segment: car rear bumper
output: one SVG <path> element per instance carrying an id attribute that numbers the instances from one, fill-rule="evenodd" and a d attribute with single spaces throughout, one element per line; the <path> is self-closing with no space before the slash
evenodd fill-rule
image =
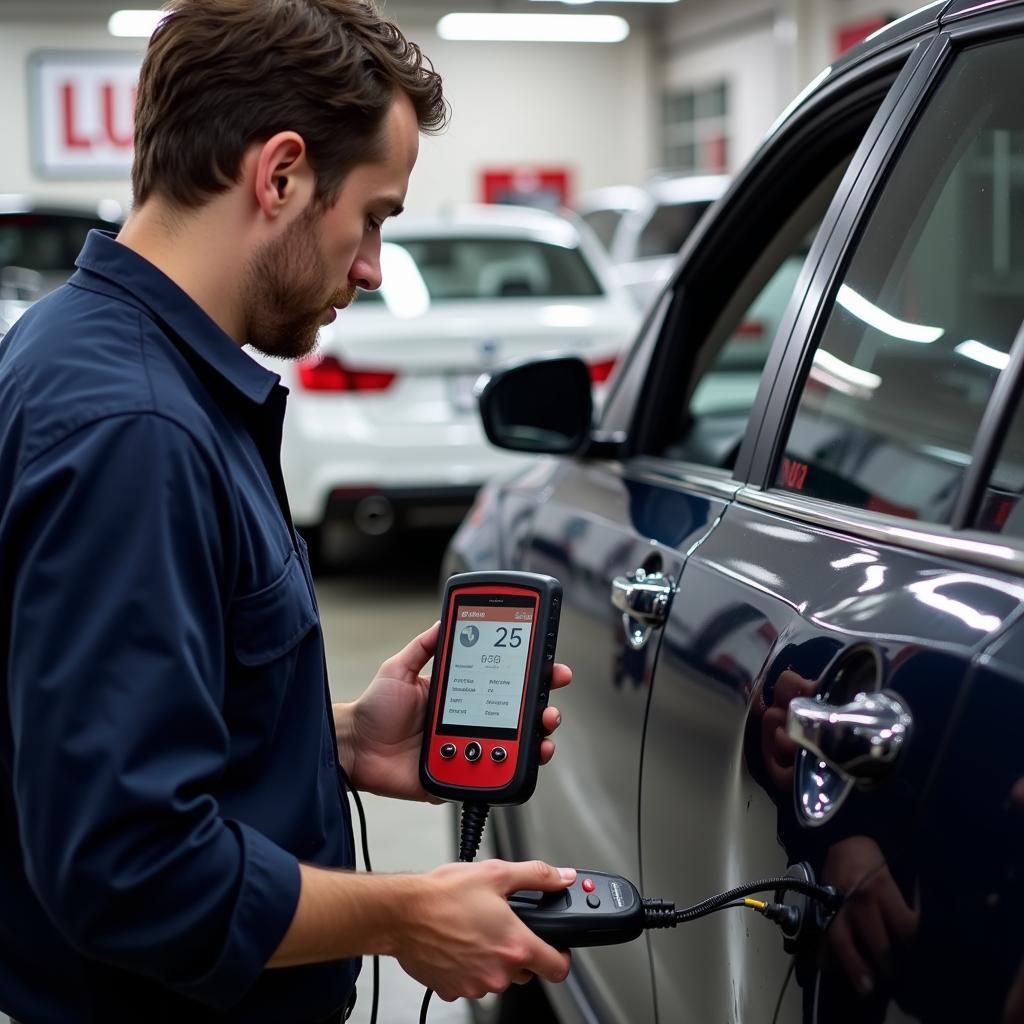
<path id="1" fill-rule="evenodd" d="M 476 497 L 478 485 L 467 486 L 429 487 L 336 487 L 328 497 L 324 520 L 326 524 L 341 523 L 351 525 L 368 536 L 378 536 L 395 529 L 454 528 L 464 517 Z"/>

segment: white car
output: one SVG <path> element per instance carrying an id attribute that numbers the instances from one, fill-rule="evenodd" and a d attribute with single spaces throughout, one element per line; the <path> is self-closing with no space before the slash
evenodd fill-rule
<path id="1" fill-rule="evenodd" d="M 725 192 L 730 180 L 726 175 L 702 175 L 698 176 L 654 178 L 642 188 L 619 186 L 599 189 L 583 197 L 576 210 L 603 241 L 620 278 L 641 311 L 646 311 L 669 277 L 681 247 L 706 210 Z"/>
<path id="2" fill-rule="evenodd" d="M 383 284 L 378 292 L 364 293 L 321 333 L 317 355 L 299 364 L 257 357 L 280 375 L 291 391 L 284 429 L 282 463 L 294 521 L 328 559 L 343 556 L 395 527 L 455 526 L 469 507 L 480 485 L 497 473 L 536 459 L 497 450 L 483 438 L 473 388 L 481 373 L 498 364 L 553 352 L 577 353 L 590 364 L 595 383 L 604 381 L 638 326 L 638 314 L 590 232 L 557 215 L 531 209 L 467 205 L 426 220 L 406 217 L 390 226 L 381 252 Z"/>

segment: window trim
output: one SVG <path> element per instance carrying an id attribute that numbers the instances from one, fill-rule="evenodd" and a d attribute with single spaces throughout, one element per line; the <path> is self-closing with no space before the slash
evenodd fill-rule
<path id="1" fill-rule="evenodd" d="M 1024 575 L 1024 539 L 1007 538 L 981 531 L 959 531 L 950 526 L 924 523 L 882 513 L 870 512 L 824 500 L 777 490 L 766 491 L 748 484 L 737 492 L 735 499 L 738 504 L 876 543 L 993 569 L 1013 575 Z"/>

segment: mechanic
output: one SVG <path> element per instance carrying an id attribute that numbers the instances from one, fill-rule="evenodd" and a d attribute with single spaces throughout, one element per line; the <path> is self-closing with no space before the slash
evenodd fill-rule
<path id="1" fill-rule="evenodd" d="M 136 207 L 119 235 L 90 234 L 71 282 L 30 308 L 0 348 L 0 608 L 3 700 L 0 731 L 0 1007 L 27 1024 L 185 1021 L 310 1022 L 340 1020 L 351 1000 L 361 954 L 388 954 L 444 999 L 481 995 L 530 978 L 564 979 L 570 960 L 520 924 L 502 897 L 515 889 L 559 889 L 576 874 L 537 862 L 446 865 L 421 876 L 357 874 L 345 787 L 421 800 L 416 761 L 429 681 L 420 675 L 436 644 L 436 625 L 388 660 L 357 702 L 330 707 L 320 623 L 304 546 L 292 527 L 278 458 L 286 391 L 241 346 L 288 358 L 310 353 L 319 328 L 362 289 L 380 286 L 380 224 L 401 210 L 421 131 L 438 130 L 448 117 L 439 77 L 417 48 L 367 0 L 174 0 L 147 48 L 139 86 L 132 182 Z M 560 715 L 549 707 L 543 727 L 553 731 Z M 557 667 L 555 685 L 569 682 L 568 667 Z"/>

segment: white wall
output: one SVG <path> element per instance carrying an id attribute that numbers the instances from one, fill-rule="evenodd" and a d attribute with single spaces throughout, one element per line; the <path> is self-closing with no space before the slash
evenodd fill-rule
<path id="1" fill-rule="evenodd" d="M 422 139 L 420 160 L 412 179 L 407 208 L 425 211 L 447 203 L 477 200 L 481 168 L 526 163 L 565 165 L 572 172 L 577 192 L 601 185 L 642 179 L 653 163 L 652 81 L 647 36 L 635 32 L 625 42 L 611 45 L 495 44 L 444 42 L 437 37 L 432 24 L 403 24 L 403 30 L 423 47 L 443 77 L 454 113 L 449 130 L 439 137 Z M 130 191 L 127 179 L 58 182 L 40 180 L 32 169 L 28 115 L 28 58 L 35 50 L 139 50 L 137 43 L 113 40 L 102 28 L 50 25 L 11 25 L 0 22 L 0 137 L 6 141 L 0 168 L 0 192 L 25 192 L 39 196 L 91 202 L 110 196 L 128 204 Z"/>
<path id="2" fill-rule="evenodd" d="M 444 136 L 423 139 L 407 207 L 421 209 L 441 203 L 478 199 L 480 169 L 525 163 L 566 165 L 573 174 L 576 194 L 603 185 L 642 181 L 656 159 L 653 68 L 646 34 L 634 31 L 626 41 L 616 44 L 533 44 L 448 42 L 438 39 L 432 26 L 402 26 L 409 36 L 419 42 L 442 75 L 452 107 L 452 121 Z"/>
<path id="3" fill-rule="evenodd" d="M 661 53 L 662 83 L 667 90 L 685 86 L 698 88 L 724 79 L 729 83 L 730 126 L 729 171 L 736 171 L 758 146 L 767 129 L 798 89 L 795 65 L 795 33 L 784 0 L 688 0 L 669 11 Z"/>
<path id="4" fill-rule="evenodd" d="M 725 79 L 730 83 L 732 117 L 729 168 L 734 171 L 754 152 L 769 127 L 803 86 L 835 58 L 836 30 L 841 26 L 862 22 L 874 17 L 903 15 L 922 6 L 920 0 L 687 0 L 666 11 L 664 39 L 657 58 L 660 88 L 697 87 Z"/>

